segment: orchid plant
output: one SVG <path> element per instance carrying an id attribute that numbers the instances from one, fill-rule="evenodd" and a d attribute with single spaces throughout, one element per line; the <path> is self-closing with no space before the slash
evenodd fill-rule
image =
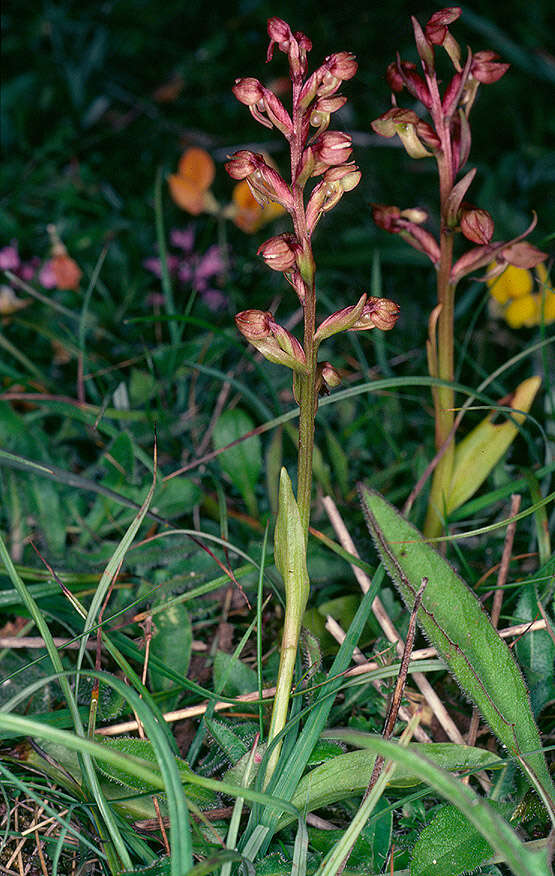
<path id="1" fill-rule="evenodd" d="M 429 536 L 439 535 L 450 504 L 450 496 L 457 478 L 454 433 L 454 391 L 451 385 L 454 375 L 454 306 L 456 286 L 466 276 L 487 267 L 484 279 L 490 284 L 508 268 L 530 269 L 540 264 L 548 256 L 524 240 L 537 224 L 535 217 L 523 233 L 509 241 L 494 241 L 494 220 L 488 212 L 465 199 L 476 172 L 474 167 L 458 178 L 468 162 L 472 140 L 469 116 L 481 85 L 494 83 L 504 76 L 510 65 L 499 61 L 496 53 L 490 50 L 473 53 L 469 48 L 465 59 L 449 28 L 461 15 L 461 7 L 449 7 L 433 13 L 424 29 L 413 16 L 412 22 L 420 66 L 397 58 L 387 69 L 387 80 L 391 90 L 392 107 L 372 123 L 373 130 L 384 138 L 398 136 L 409 156 L 415 159 L 434 158 L 438 169 L 440 226 L 438 238 L 423 227 L 428 214 L 419 207 L 402 209 L 396 206 L 373 205 L 373 217 L 377 225 L 386 231 L 399 235 L 410 245 L 427 256 L 436 270 L 437 304 L 430 315 L 427 347 L 429 374 L 445 383 L 433 389 L 437 457 L 424 532 Z M 440 47 L 444 50 L 453 69 L 452 77 L 441 93 L 435 53 Z M 404 92 L 417 100 L 429 114 L 431 125 L 413 110 L 400 107 L 396 98 Z M 481 468 L 473 473 L 466 467 L 464 479 L 474 478 L 476 489 L 487 475 Z M 458 236 L 475 245 L 458 255 L 454 249 Z"/>
<path id="2" fill-rule="evenodd" d="M 311 238 L 321 217 L 335 207 L 345 193 L 355 189 L 362 175 L 352 158 L 352 142 L 349 133 L 328 129 L 332 114 L 345 105 L 347 98 L 337 93 L 343 82 L 354 77 L 358 65 L 352 53 L 340 52 L 329 55 L 313 73 L 308 74 L 307 55 L 312 46 L 308 37 L 302 32 L 293 33 L 287 22 L 275 17 L 268 20 L 269 45 L 266 60 L 271 61 L 275 46 L 288 57 L 293 102 L 290 114 L 277 96 L 254 77 L 237 78 L 233 90 L 236 98 L 248 107 L 254 119 L 265 127 L 277 129 L 287 141 L 290 154 L 290 181 L 286 181 L 263 155 L 246 149 L 234 153 L 225 166 L 232 179 L 246 181 L 255 200 L 262 206 L 272 202 L 280 205 L 290 214 L 293 230 L 273 237 L 259 247 L 258 252 L 270 269 L 282 273 L 295 293 L 304 313 L 304 334 L 302 343 L 267 311 L 249 309 L 235 315 L 237 329 L 268 360 L 292 369 L 294 394 L 300 409 L 298 440 L 298 480 L 295 500 L 287 473 L 282 469 L 279 509 L 275 541 L 276 564 L 285 582 L 286 606 L 280 665 L 270 731 L 270 742 L 285 726 L 302 617 L 308 596 L 308 575 L 306 571 L 306 545 L 310 517 L 315 419 L 319 395 L 340 384 L 340 374 L 330 362 L 318 362 L 318 352 L 321 342 L 340 331 L 391 330 L 399 316 L 399 308 L 392 300 L 362 295 L 356 303 L 339 310 L 317 324 L 316 267 Z M 270 778 L 279 757 L 279 743 L 274 748 L 266 776 Z M 316 178 L 316 183 L 307 194 L 307 185 Z"/>

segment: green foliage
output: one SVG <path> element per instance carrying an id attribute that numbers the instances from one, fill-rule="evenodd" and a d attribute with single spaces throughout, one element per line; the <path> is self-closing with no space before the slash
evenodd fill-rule
<path id="1" fill-rule="evenodd" d="M 258 436 L 253 436 L 228 449 L 219 456 L 219 464 L 241 494 L 249 512 L 254 518 L 258 515 L 255 491 L 262 469 L 262 463 L 261 444 Z M 224 412 L 218 419 L 214 427 L 213 436 L 213 444 L 216 449 L 222 448 L 239 439 L 254 428 L 254 423 L 247 413 L 239 409 Z"/>
<path id="2" fill-rule="evenodd" d="M 189 614 L 185 605 L 175 603 L 163 611 L 156 614 L 154 619 L 155 631 L 150 644 L 151 654 L 179 674 L 186 678 L 191 658 L 192 636 L 192 628 Z M 173 687 L 172 681 L 151 668 L 150 673 L 151 689 L 155 692 L 163 692 Z M 174 708 L 179 695 L 166 698 L 165 705 L 167 709 Z"/>
<path id="3" fill-rule="evenodd" d="M 533 717 L 524 680 L 509 649 L 494 629 L 475 596 L 440 554 L 423 539 L 418 530 L 378 494 L 361 487 L 361 494 L 364 513 L 378 552 L 408 608 L 412 609 L 415 595 L 423 579 L 427 581 L 417 619 L 430 642 L 434 645 L 465 693 L 479 709 L 498 738 L 510 754 L 524 760 L 550 795 L 554 790 L 542 752 L 538 730 Z"/>
<path id="4" fill-rule="evenodd" d="M 484 862 L 493 855 L 493 849 L 480 833 L 469 822 L 455 806 L 447 805 L 440 809 L 422 831 L 413 849 L 410 872 L 411 876 L 427 876 L 432 872 L 438 876 L 458 876 L 465 873 L 472 873 Z M 510 806 L 497 804 L 490 804 L 506 817 L 509 813 Z"/>
<path id="5" fill-rule="evenodd" d="M 370 874 L 380 872 L 386 861 L 390 847 L 393 817 L 386 800 L 382 799 L 379 803 L 370 819 L 360 833 L 352 850 L 349 860 L 349 868 L 359 869 Z M 326 853 L 332 849 L 334 845 L 340 838 L 343 832 L 339 830 L 318 830 L 313 828 L 309 831 L 312 846 L 319 851 Z M 388 810 L 381 814 L 382 810 Z"/>
<path id="6" fill-rule="evenodd" d="M 337 737 L 321 736 L 348 725 L 379 734 L 398 663 L 370 609 L 377 592 L 402 636 L 408 621 L 407 605 L 375 575 L 372 593 L 363 597 L 319 498 L 331 493 L 359 551 L 365 542 L 353 484 L 362 479 L 400 508 L 435 453 L 424 348 L 432 300 L 430 269 L 421 255 L 372 225 L 367 204 L 423 205 L 434 217 L 437 198 L 424 165 L 415 174 L 402 154 L 368 138 L 369 122 L 384 110 L 383 71 L 396 54 L 416 62 L 402 1 L 356 9 L 356 27 L 344 7 L 284 1 L 277 13 L 312 38 L 311 64 L 341 49 L 358 55 L 359 74 L 345 85 L 361 183 L 314 232 L 320 321 L 364 291 L 398 300 L 402 316 L 395 332 L 341 335 L 320 350 L 342 373 L 344 386 L 319 400 L 308 564 L 304 565 L 296 509 L 298 411 L 288 377 L 250 354 L 233 327 L 233 314 L 245 308 L 268 308 L 300 338 L 297 297 L 253 255 L 265 238 L 291 230 L 284 218 L 249 236 L 221 215 L 188 216 L 170 201 L 165 183 L 186 144 L 206 147 L 217 167 L 212 192 L 225 209 L 234 190 L 221 165 L 235 148 L 267 149 L 281 173 L 289 161 L 273 132 L 259 129 L 229 91 L 240 74 L 266 78 L 264 21 L 277 10 L 264 2 L 229 5 L 180 1 L 104 4 L 8 2 L 3 10 L 2 173 L 0 250 L 16 242 L 23 262 L 37 262 L 27 287 L 0 271 L 0 666 L 1 784 L 4 818 L 0 870 L 36 815 L 39 835 L 48 873 L 82 872 L 157 876 L 315 873 L 345 835 L 367 786 L 376 755 L 352 729 Z M 449 507 L 449 527 L 459 535 L 505 520 L 512 491 L 539 506 L 518 520 L 498 626 L 553 617 L 552 504 L 540 505 L 553 489 L 551 339 L 546 328 L 511 330 L 492 316 L 484 283 L 459 283 L 456 305 L 457 408 L 485 380 L 480 410 L 466 412 L 456 476 L 460 508 Z M 545 876 L 546 808 L 505 750 L 502 766 L 491 755 L 491 740 L 482 732 L 472 749 L 445 743 L 409 746 L 410 763 L 398 764 L 347 864 L 346 876 L 406 870 L 412 854 L 426 876 L 440 839 L 444 872 L 479 865 L 494 851 L 500 863 L 481 867 L 482 873 Z M 460 24 L 461 45 L 496 50 L 513 68 L 474 105 L 472 161 L 480 163 L 471 198 L 496 214 L 496 237 L 507 240 L 524 229 L 533 210 L 539 215 L 532 242 L 552 255 L 555 202 L 551 195 L 553 74 L 546 51 L 551 4 L 508 1 L 501 20 L 497 4 L 484 0 L 479 13 L 465 8 Z M 547 630 L 527 631 L 510 644 L 527 680 L 536 732 L 519 673 L 479 620 L 470 642 L 476 699 L 487 710 L 482 684 L 501 714 L 496 727 L 514 719 L 520 748 L 548 786 L 540 748 L 553 736 L 553 643 Z M 272 784 L 262 793 L 271 702 L 235 699 L 275 685 L 284 620 L 282 580 L 301 605 L 305 600 L 304 622 L 311 632 L 292 668 L 290 708 Z M 216 243 L 226 257 L 214 284 L 224 297 L 218 311 L 168 264 L 171 288 L 145 266 L 146 259 L 176 255 L 173 230 L 194 234 L 191 267 Z M 505 532 L 500 527 L 445 546 L 484 605 L 489 606 Z M 51 256 L 47 226 L 52 223 L 84 274 L 78 290 L 43 287 L 37 269 Z M 522 429 L 492 423 L 490 410 L 536 373 L 543 381 Z M 468 797 L 490 834 L 487 839 L 468 815 L 466 790 L 453 774 L 449 798 L 428 763 L 454 774 L 486 770 L 493 789 Z M 463 733 L 469 705 L 439 660 L 421 662 Z M 349 679 L 356 644 L 382 668 Z M 436 612 L 442 632 L 462 615 L 442 592 Z M 23 872 L 38 867 L 33 832 L 21 848 Z M 333 833 L 306 826 L 298 816 L 312 811 L 335 824 Z M 277 542 L 258 571 L 265 522 L 271 539 L 279 511 Z M 347 638 L 342 646 L 323 627 L 329 614 L 342 626 Z M 469 497 L 468 467 L 487 475 L 478 493 Z M 422 562 L 451 583 L 453 573 L 428 553 Z M 26 305 L 4 314 L 5 285 Z M 152 794 L 157 798 L 172 852 L 166 855 Z M 152 610 L 153 632 L 147 657 L 144 620 Z M 167 726 L 161 713 L 183 707 L 181 719 Z M 412 506 L 415 521 L 423 514 L 426 488 Z M 284 73 L 283 55 L 275 51 L 275 77 Z M 115 738 L 95 734 L 123 721 Z M 516 814 L 508 829 L 504 818 L 508 799 Z M 249 787 L 241 788 L 248 760 L 253 760 Z M 498 463 L 501 441 L 510 432 L 511 443 Z M 405 523 L 393 515 L 394 542 Z M 135 737 L 137 714 L 147 738 Z M 153 480 L 155 436 L 160 464 Z M 229 655 L 229 638 L 243 644 Z"/>

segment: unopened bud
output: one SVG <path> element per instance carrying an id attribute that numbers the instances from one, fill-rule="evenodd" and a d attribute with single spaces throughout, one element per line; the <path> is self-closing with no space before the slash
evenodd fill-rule
<path id="1" fill-rule="evenodd" d="M 355 59 L 355 55 L 349 52 L 340 52 L 329 56 L 325 59 L 325 63 L 331 75 L 336 78 L 342 80 L 348 80 L 354 77 L 358 69 L 358 65 Z"/>
<path id="2" fill-rule="evenodd" d="M 232 91 L 236 98 L 242 103 L 248 106 L 255 104 L 263 99 L 264 93 L 264 89 L 258 79 L 252 77 L 236 78 Z"/>
<path id="3" fill-rule="evenodd" d="M 262 207 L 269 201 L 277 202 L 287 209 L 292 209 L 293 201 L 290 189 L 278 172 L 267 164 L 262 154 L 252 152 L 248 150 L 241 150 L 235 153 L 225 165 L 226 170 L 231 177 L 239 180 L 246 179 L 248 183 L 253 196 Z"/>
<path id="4" fill-rule="evenodd" d="M 295 236 L 288 233 L 276 236 L 263 243 L 259 248 L 257 254 L 261 256 L 269 267 L 274 270 L 282 272 L 290 271 L 296 263 L 296 252 L 298 249 L 298 244 Z"/>
<path id="5" fill-rule="evenodd" d="M 248 310 L 237 314 L 235 320 L 238 329 L 263 357 L 272 362 L 284 365 L 301 374 L 306 375 L 306 358 L 302 346 L 297 339 L 281 326 L 275 322 L 271 313 L 266 311 Z"/>
<path id="6" fill-rule="evenodd" d="M 460 228 L 465 237 L 469 240 L 475 243 L 484 245 L 489 243 L 493 236 L 494 230 L 494 222 L 490 214 L 486 210 L 472 207 L 463 203 L 460 221 Z"/>
<path id="7" fill-rule="evenodd" d="M 375 327 L 383 331 L 391 330 L 395 325 L 400 313 L 399 307 L 396 303 L 389 299 L 383 298 L 369 297 L 358 320 L 350 329 L 352 331 L 361 331 L 371 329 Z"/>
<path id="8" fill-rule="evenodd" d="M 254 173 L 257 168 L 257 157 L 260 158 L 257 154 L 247 150 L 241 150 L 228 157 L 230 160 L 224 165 L 227 172 L 233 179 L 240 180 L 247 178 L 250 174 Z"/>
<path id="9" fill-rule="evenodd" d="M 312 145 L 312 150 L 317 162 L 317 167 L 320 162 L 325 165 L 337 165 L 342 164 L 348 160 L 352 152 L 352 140 L 349 134 L 338 131 L 325 131 Z"/>
<path id="10" fill-rule="evenodd" d="M 238 329 L 245 338 L 251 342 L 261 340 L 268 337 L 271 333 L 270 324 L 270 319 L 272 316 L 271 312 L 251 309 L 236 314 L 235 321 Z"/>

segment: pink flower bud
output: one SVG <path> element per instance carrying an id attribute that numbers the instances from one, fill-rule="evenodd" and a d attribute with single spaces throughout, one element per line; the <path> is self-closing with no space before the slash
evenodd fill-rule
<path id="1" fill-rule="evenodd" d="M 490 84 L 497 81 L 506 73 L 511 64 L 499 62 L 496 60 L 499 56 L 494 51 L 482 51 L 477 53 L 473 56 L 470 71 L 470 75 L 478 81 L 484 84 Z"/>
<path id="2" fill-rule="evenodd" d="M 260 246 L 257 252 L 271 269 L 281 272 L 290 271 L 296 263 L 296 257 L 299 246 L 296 237 L 292 234 L 287 233 L 271 238 Z"/>
<path id="3" fill-rule="evenodd" d="M 247 178 L 250 174 L 254 173 L 257 168 L 257 155 L 249 150 L 240 150 L 232 156 L 228 156 L 230 160 L 224 165 L 227 172 L 233 179 L 240 180 Z"/>
<path id="4" fill-rule="evenodd" d="M 349 134 L 338 131 L 325 131 L 312 145 L 313 153 L 317 161 L 325 165 L 335 165 L 342 164 L 348 160 L 352 151 L 352 140 Z M 322 172 L 323 168 L 317 172 Z"/>
<path id="5" fill-rule="evenodd" d="M 340 80 L 348 80 L 354 77 L 358 69 L 358 65 L 355 59 L 355 55 L 349 52 L 340 52 L 328 56 L 325 60 L 325 64 L 331 75 Z"/>
<path id="6" fill-rule="evenodd" d="M 248 183 L 253 196 L 261 206 L 265 206 L 268 201 L 276 202 L 282 205 L 285 209 L 290 210 L 293 206 L 293 200 L 290 189 L 277 171 L 266 163 L 263 155 L 246 150 L 241 150 L 235 153 L 225 165 L 226 170 L 231 177 L 239 180 L 246 179 Z"/>
<path id="7" fill-rule="evenodd" d="M 248 341 L 258 341 L 267 338 L 271 333 L 270 324 L 270 320 L 272 316 L 270 312 L 251 309 L 236 314 L 235 321 L 238 329 Z"/>
<path id="8" fill-rule="evenodd" d="M 275 322 L 271 313 L 257 310 L 249 310 L 238 313 L 235 317 L 236 325 L 245 338 L 269 361 L 286 366 L 301 374 L 306 374 L 306 359 L 303 348 L 296 338 Z"/>
<path id="9" fill-rule="evenodd" d="M 460 220 L 460 227 L 462 232 L 467 239 L 475 243 L 484 245 L 490 242 L 494 232 L 494 223 L 490 214 L 485 210 L 469 206 L 463 203 L 462 208 L 462 214 Z"/>
<path id="10" fill-rule="evenodd" d="M 250 77 L 236 79 L 232 91 L 236 98 L 242 103 L 248 106 L 254 105 L 263 99 L 264 95 L 264 89 L 258 79 Z"/>
<path id="11" fill-rule="evenodd" d="M 397 304 L 389 299 L 383 298 L 369 297 L 358 320 L 349 330 L 354 331 L 361 331 L 371 329 L 375 327 L 383 331 L 391 330 L 394 326 L 400 314 L 400 310 Z"/>

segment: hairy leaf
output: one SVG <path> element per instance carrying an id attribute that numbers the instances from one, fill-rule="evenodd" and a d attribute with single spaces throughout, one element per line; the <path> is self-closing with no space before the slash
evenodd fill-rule
<path id="1" fill-rule="evenodd" d="M 418 615 L 418 621 L 429 641 L 434 645 L 465 693 L 478 708 L 493 731 L 512 756 L 524 759 L 548 795 L 553 794 L 554 789 L 546 764 L 523 677 L 511 651 L 495 630 L 477 598 L 447 562 L 398 511 L 381 496 L 361 485 L 361 499 L 367 523 L 377 549 L 390 576 L 396 585 L 408 609 L 412 610 L 415 594 L 423 578 L 428 580 Z"/>

